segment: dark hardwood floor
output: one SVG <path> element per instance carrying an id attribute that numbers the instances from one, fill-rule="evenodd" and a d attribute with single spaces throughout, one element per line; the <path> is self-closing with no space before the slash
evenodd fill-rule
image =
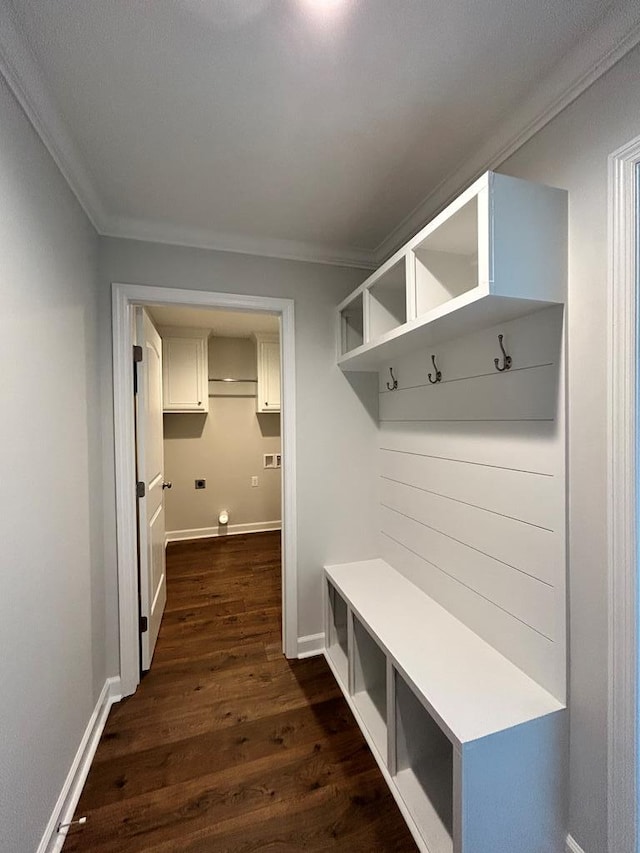
<path id="1" fill-rule="evenodd" d="M 168 602 L 152 666 L 135 695 L 113 706 L 75 816 L 87 815 L 86 825 L 71 828 L 63 851 L 154 853 L 248 853 L 252 851 L 416 851 L 416 846 L 323 658 L 287 662 L 280 650 L 280 552 L 278 532 L 172 544 L 167 551 Z"/>

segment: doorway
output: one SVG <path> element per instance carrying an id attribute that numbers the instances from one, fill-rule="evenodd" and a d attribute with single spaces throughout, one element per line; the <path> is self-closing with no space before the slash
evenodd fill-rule
<path id="1" fill-rule="evenodd" d="M 144 355 L 143 363 L 137 365 L 136 426 L 138 458 L 141 624 L 141 671 L 149 670 L 167 596 L 165 547 L 173 543 L 281 531 L 281 461 L 280 324 L 278 315 L 180 306 L 148 305 L 136 309 L 137 343 Z M 160 364 L 160 382 L 147 382 L 156 364 Z M 153 405 L 154 387 L 159 401 Z M 154 454 L 158 457 L 153 475 Z"/>
<path id="2" fill-rule="evenodd" d="M 185 290 L 139 285 L 113 284 L 112 289 L 113 311 L 113 358 L 117 540 L 120 655 L 122 694 L 129 695 L 135 691 L 140 680 L 139 659 L 139 591 L 137 557 L 135 434 L 132 357 L 135 334 L 135 308 L 144 305 L 197 307 L 277 315 L 280 323 L 282 394 L 282 497 L 281 502 L 282 536 L 282 650 L 287 657 L 297 657 L 297 633 L 295 461 L 295 380 L 294 311 L 293 300 Z"/>

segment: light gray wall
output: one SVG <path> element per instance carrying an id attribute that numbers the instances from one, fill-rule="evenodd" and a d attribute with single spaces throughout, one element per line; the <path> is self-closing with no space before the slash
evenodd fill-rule
<path id="1" fill-rule="evenodd" d="M 376 422 L 336 365 L 335 305 L 367 275 L 359 270 L 110 238 L 100 242 L 101 311 L 103 344 L 102 369 L 105 409 L 105 469 L 108 473 L 107 489 L 108 513 L 105 541 L 115 544 L 110 319 L 111 282 L 119 282 L 295 299 L 298 557 L 299 637 L 321 632 L 322 626 L 320 570 L 324 563 L 375 556 L 375 524 L 376 486 L 372 464 L 376 445 Z M 114 551 L 110 556 L 107 583 L 109 672 L 118 671 L 116 562 Z M 369 381 L 367 403 L 376 408 L 377 392 L 375 376 Z"/>
<path id="2" fill-rule="evenodd" d="M 165 493 L 165 509 L 166 531 L 172 532 L 213 528 L 218 533 L 218 513 L 227 508 L 229 515 L 229 525 L 220 529 L 222 534 L 240 524 L 256 524 L 279 521 L 281 517 L 281 469 L 264 469 L 263 454 L 280 452 L 280 415 L 276 413 L 256 414 L 256 384 L 233 385 L 225 383 L 209 383 L 209 414 L 169 413 L 164 415 L 164 478 L 172 482 L 172 488 Z M 247 338 L 209 337 L 208 344 L 209 377 L 253 378 L 257 376 L 256 345 L 254 340 Z M 203 478 L 207 481 L 205 490 L 195 490 L 194 481 Z M 251 478 L 258 475 L 258 487 L 251 487 Z M 231 396 L 240 389 L 245 396 Z"/>
<path id="3" fill-rule="evenodd" d="M 102 518 L 101 426 L 97 361 L 96 234 L 37 136 L 0 77 L 0 281 L 3 303 L 0 313 L 0 385 L 1 391 L 0 444 L 2 451 L 0 502 L 1 579 L 0 608 L 0 660 L 2 689 L 0 699 L 0 848 L 12 852 L 36 850 L 74 757 L 106 676 Z"/>

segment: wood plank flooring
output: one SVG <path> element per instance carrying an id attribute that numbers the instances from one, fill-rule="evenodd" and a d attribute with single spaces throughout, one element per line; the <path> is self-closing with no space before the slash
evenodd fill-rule
<path id="1" fill-rule="evenodd" d="M 169 545 L 167 553 L 168 601 L 152 666 L 136 693 L 112 709 L 75 815 L 87 815 L 85 827 L 71 827 L 63 852 L 120 853 L 249 853 L 253 851 L 362 851 L 415 853 L 416 846 L 323 658 L 289 662 L 282 656 L 280 636 L 280 533 L 266 533 Z"/>

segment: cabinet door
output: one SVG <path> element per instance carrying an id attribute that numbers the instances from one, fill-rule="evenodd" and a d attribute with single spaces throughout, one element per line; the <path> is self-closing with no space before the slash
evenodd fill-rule
<path id="1" fill-rule="evenodd" d="M 279 342 L 271 342 L 261 341 L 258 345 L 258 398 L 257 403 L 259 412 L 280 412 L 281 401 L 280 380 L 280 349 Z"/>
<path id="2" fill-rule="evenodd" d="M 201 338 L 185 337 L 168 337 L 163 339 L 163 374 L 164 412 L 208 412 L 206 340 Z"/>

